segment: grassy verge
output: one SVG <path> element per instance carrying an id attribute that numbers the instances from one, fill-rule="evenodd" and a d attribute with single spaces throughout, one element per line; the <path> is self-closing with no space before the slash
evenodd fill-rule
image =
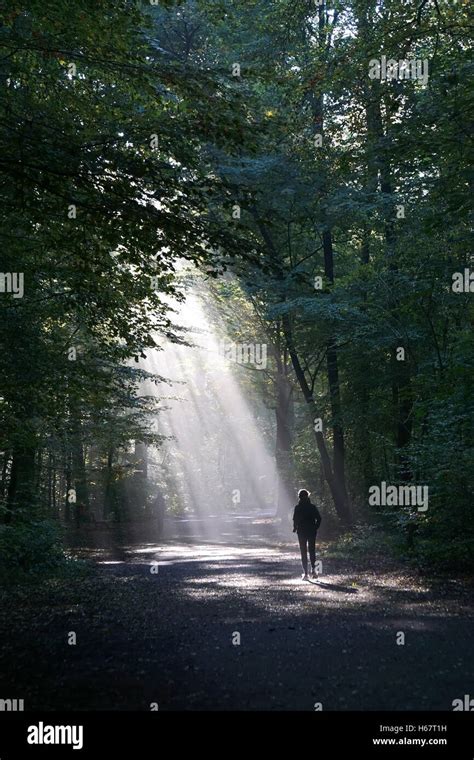
<path id="1" fill-rule="evenodd" d="M 62 534 L 58 524 L 50 520 L 36 520 L 32 521 L 22 521 L 9 525 L 0 525 L 0 584 L 5 585 L 34 583 L 51 578 L 71 578 L 86 575 L 91 572 L 91 564 L 83 560 L 78 560 L 69 553 L 65 551 L 62 545 Z"/>
<path id="2" fill-rule="evenodd" d="M 326 555 L 337 557 L 352 557 L 359 560 L 369 556 L 406 563 L 424 573 L 432 575 L 472 574 L 474 570 L 474 540 L 469 534 L 458 536 L 447 533 L 443 536 L 435 535 L 429 526 L 412 522 L 400 526 L 400 516 L 386 515 L 375 521 L 359 525 L 347 532 L 331 543 Z"/>

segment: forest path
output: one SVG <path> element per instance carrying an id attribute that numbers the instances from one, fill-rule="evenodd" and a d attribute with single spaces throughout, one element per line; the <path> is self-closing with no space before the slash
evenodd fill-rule
<path id="1" fill-rule="evenodd" d="M 106 557 L 84 578 L 38 584 L 34 591 L 13 590 L 7 605 L 2 597 L 0 674 L 1 696 L 25 698 L 25 709 L 118 709 L 149 710 L 152 702 L 162 710 L 218 709 L 311 710 L 320 702 L 324 710 L 356 709 L 383 710 L 452 710 L 452 701 L 474 691 L 474 660 L 472 653 L 474 610 L 472 586 L 455 580 L 428 581 L 380 557 L 357 561 L 320 555 L 324 568 L 319 584 L 301 581 L 298 555 L 293 545 L 210 544 L 185 542 L 129 546 L 116 558 Z M 68 645 L 69 632 L 76 632 L 76 645 Z M 397 634 L 405 634 L 405 645 L 397 645 Z"/>

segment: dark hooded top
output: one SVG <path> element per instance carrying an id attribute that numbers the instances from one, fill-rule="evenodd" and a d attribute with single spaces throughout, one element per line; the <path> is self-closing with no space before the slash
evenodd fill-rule
<path id="1" fill-rule="evenodd" d="M 316 506 L 312 504 L 309 498 L 299 499 L 298 504 L 294 507 L 293 523 L 295 531 L 302 534 L 313 533 L 317 531 L 321 522 L 321 516 Z"/>

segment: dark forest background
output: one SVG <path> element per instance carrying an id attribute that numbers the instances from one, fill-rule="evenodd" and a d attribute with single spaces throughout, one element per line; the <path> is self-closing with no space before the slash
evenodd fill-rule
<path id="1" fill-rule="evenodd" d="M 242 380 L 249 396 L 266 409 L 261 422 L 271 433 L 279 480 L 274 508 L 285 513 L 284 494 L 305 483 L 324 507 L 326 530 L 364 548 L 372 541 L 441 570 L 472 568 L 474 553 L 473 489 L 472 485 L 474 357 L 472 255 L 472 26 L 467 3 L 448 0 L 322 0 L 253 0 L 138 3 L 126 0 L 0 2 L 0 271 L 24 274 L 24 297 L 0 292 L 0 566 L 3 572 L 29 572 L 61 561 L 64 525 L 151 523 L 159 530 L 164 516 L 184 512 L 161 468 L 149 466 L 160 461 L 160 395 L 165 394 L 166 378 L 151 375 L 141 361 L 160 340 L 181 341 L 178 317 L 168 310 L 168 299 L 182 294 L 179 268 L 185 261 L 211 286 L 210 312 L 240 341 L 263 340 L 268 347 L 268 370 Z M 411 507 L 369 507 L 368 488 L 379 483 L 429 485 L 429 509 L 422 513 Z M 429 82 L 369 79 L 369 61 L 384 56 L 398 60 L 412 57 L 429 61 Z M 144 379 L 155 385 L 157 394 L 142 394 Z M 467 284 L 456 289 L 457 272 Z"/>

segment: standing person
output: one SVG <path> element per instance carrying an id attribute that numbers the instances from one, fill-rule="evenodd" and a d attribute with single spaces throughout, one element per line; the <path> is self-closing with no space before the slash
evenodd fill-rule
<path id="1" fill-rule="evenodd" d="M 293 521 L 293 532 L 297 532 L 300 548 L 303 571 L 302 580 L 308 580 L 308 548 L 312 568 L 311 577 L 316 578 L 315 563 L 315 544 L 317 532 L 321 522 L 321 516 L 316 506 L 310 502 L 310 493 L 305 489 L 301 489 L 298 494 L 299 501 L 294 510 Z"/>

